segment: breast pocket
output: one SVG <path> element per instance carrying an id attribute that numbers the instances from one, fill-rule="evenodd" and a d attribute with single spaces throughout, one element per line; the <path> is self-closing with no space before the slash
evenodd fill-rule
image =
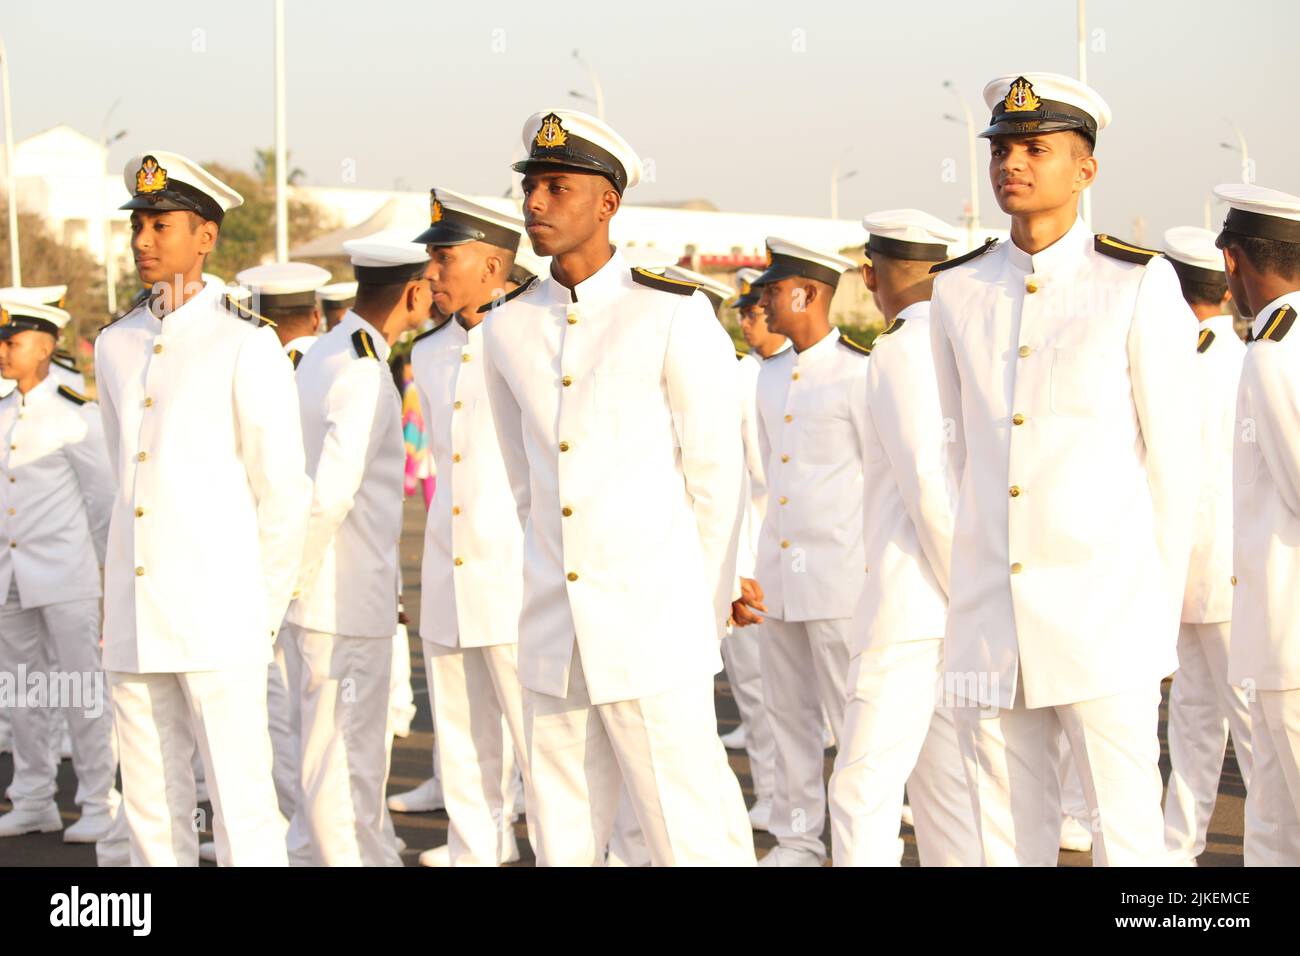
<path id="1" fill-rule="evenodd" d="M 1071 417 L 1093 417 L 1105 414 L 1125 406 L 1130 396 L 1126 357 L 1122 351 L 1115 355 L 1111 350 L 1091 349 L 1066 349 L 1058 348 L 1054 350 L 1051 377 L 1051 408 L 1054 414 Z"/>

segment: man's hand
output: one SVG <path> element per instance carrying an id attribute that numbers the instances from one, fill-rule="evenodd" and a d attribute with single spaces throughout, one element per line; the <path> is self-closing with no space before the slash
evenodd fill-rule
<path id="1" fill-rule="evenodd" d="M 741 597 L 732 603 L 732 619 L 736 627 L 742 627 L 763 622 L 764 618 L 753 612 L 758 611 L 765 612 L 764 597 L 762 588 L 757 580 L 743 577 L 739 580 L 741 584 Z"/>

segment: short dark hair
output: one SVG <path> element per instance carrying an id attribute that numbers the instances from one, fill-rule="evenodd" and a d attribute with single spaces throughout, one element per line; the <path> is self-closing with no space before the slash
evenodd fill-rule
<path id="1" fill-rule="evenodd" d="M 1300 244 L 1251 236 L 1245 236 L 1224 230 L 1215 242 L 1219 249 L 1231 248 L 1247 259 L 1256 270 L 1289 279 L 1300 277 Z"/>
<path id="2" fill-rule="evenodd" d="M 1092 156 L 1094 152 L 1094 142 L 1088 135 L 1079 130 L 1071 130 L 1072 146 L 1072 154 L 1076 159 L 1085 157 Z"/>
<path id="3" fill-rule="evenodd" d="M 1217 305 L 1221 303 L 1228 289 L 1226 275 L 1218 272 L 1218 278 L 1210 278 L 1204 269 L 1192 269 L 1175 260 L 1169 259 L 1178 277 L 1184 299 L 1191 305 Z"/>
<path id="4" fill-rule="evenodd" d="M 314 316 L 314 306 L 306 306 L 284 307 L 270 307 L 263 310 L 263 316 L 280 325 L 291 326 L 297 324 L 311 321 Z"/>

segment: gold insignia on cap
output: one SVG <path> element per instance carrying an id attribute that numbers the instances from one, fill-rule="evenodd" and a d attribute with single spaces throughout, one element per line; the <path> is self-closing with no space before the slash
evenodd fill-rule
<path id="1" fill-rule="evenodd" d="M 770 246 L 765 246 L 765 268 L 770 268 L 772 264 L 772 255 Z"/>
<path id="2" fill-rule="evenodd" d="M 12 320 L 10 314 L 6 309 L 0 308 L 0 327 L 6 326 L 10 324 Z"/>
<path id="3" fill-rule="evenodd" d="M 161 167 L 155 157 L 149 154 L 143 157 L 141 168 L 136 174 L 136 194 L 157 192 L 166 188 L 167 182 L 167 171 Z"/>
<path id="4" fill-rule="evenodd" d="M 1021 76 L 1012 83 L 1003 102 L 1004 111 L 1009 112 L 1038 111 L 1041 107 L 1041 99 L 1034 93 L 1032 85 L 1025 77 Z"/>
<path id="5" fill-rule="evenodd" d="M 741 286 L 741 295 L 749 295 L 751 292 L 751 283 L 748 281 L 742 281 Z"/>
<path id="6" fill-rule="evenodd" d="M 565 146 L 567 142 L 567 132 L 562 128 L 560 119 L 556 113 L 550 113 L 544 118 L 534 141 L 535 147 L 544 148 L 557 148 Z"/>
<path id="7" fill-rule="evenodd" d="M 430 211 L 430 220 L 431 224 L 435 224 L 441 221 L 443 217 L 443 206 L 437 198 L 434 190 L 431 190 Z"/>

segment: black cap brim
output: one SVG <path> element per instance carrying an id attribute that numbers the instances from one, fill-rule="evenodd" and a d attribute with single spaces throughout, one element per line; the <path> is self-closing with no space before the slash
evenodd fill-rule
<path id="1" fill-rule="evenodd" d="M 459 245 L 481 240 L 481 235 L 470 235 L 460 230 L 448 227 L 441 224 L 434 224 L 411 241 L 439 247 Z"/>
<path id="2" fill-rule="evenodd" d="M 1074 130 L 1095 141 L 1095 135 L 1081 123 L 1064 120 L 1016 120 L 1001 119 L 976 135 L 981 138 L 991 138 L 995 136 L 1023 136 Z"/>
<path id="3" fill-rule="evenodd" d="M 572 158 L 557 158 L 556 159 L 532 158 L 513 163 L 511 169 L 524 175 L 532 171 L 569 171 L 581 173 L 601 175 L 608 179 L 621 196 L 624 188 L 619 184 L 614 171 L 594 161 L 588 163 Z"/>

